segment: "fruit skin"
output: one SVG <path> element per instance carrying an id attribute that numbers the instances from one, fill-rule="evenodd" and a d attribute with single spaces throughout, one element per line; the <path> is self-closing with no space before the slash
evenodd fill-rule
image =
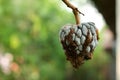
<path id="1" fill-rule="evenodd" d="M 99 38 L 98 35 L 98 29 L 96 28 L 94 23 L 92 22 L 88 22 L 86 23 L 82 23 L 79 25 L 67 25 L 63 26 L 61 30 L 60 31 L 60 40 L 62 44 L 64 51 L 65 49 L 65 54 L 67 58 L 68 61 L 70 61 L 74 68 L 79 68 L 80 65 L 84 63 L 85 60 L 88 60 L 92 58 L 93 52 L 98 43 Z"/>

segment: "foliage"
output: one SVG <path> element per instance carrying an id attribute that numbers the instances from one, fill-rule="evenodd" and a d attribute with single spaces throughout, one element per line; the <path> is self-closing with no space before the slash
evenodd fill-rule
<path id="1" fill-rule="evenodd" d="M 75 71 L 71 66 L 69 62 L 66 61 L 65 57 L 64 52 L 59 41 L 59 35 L 58 37 L 60 27 L 61 27 L 65 24 L 70 23 L 74 23 L 74 18 L 71 11 L 71 14 L 61 7 L 61 3 L 63 3 L 59 0 L 8 0 L 0 0 L 0 54 L 7 54 L 7 52 L 13 56 L 13 60 L 10 65 L 9 70 L 10 68 L 10 72 L 6 73 L 3 72 L 2 68 L 0 68 L 0 80 L 66 80 L 66 79 L 70 80 L 69 78 L 76 80 L 82 79 L 83 80 L 89 80 L 87 79 L 94 80 L 104 80 L 104 75 L 103 77 L 102 71 L 103 67 L 108 64 L 108 62 L 109 58 L 105 55 L 101 46 L 101 45 L 97 48 L 94 54 L 95 54 L 93 60 L 89 61 L 87 61 L 84 65 L 79 68 L 81 69 Z"/>

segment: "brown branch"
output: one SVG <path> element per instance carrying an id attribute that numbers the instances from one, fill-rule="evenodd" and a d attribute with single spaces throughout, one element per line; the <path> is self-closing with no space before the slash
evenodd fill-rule
<path id="1" fill-rule="evenodd" d="M 75 16 L 76 24 L 80 24 L 80 21 L 79 14 L 85 15 L 79 11 L 78 8 L 77 8 L 73 5 L 67 0 L 62 0 L 67 6 L 73 10 L 74 16 Z"/>

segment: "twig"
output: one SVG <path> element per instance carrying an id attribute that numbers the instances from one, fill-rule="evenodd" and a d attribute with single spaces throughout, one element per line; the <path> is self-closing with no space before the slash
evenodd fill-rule
<path id="1" fill-rule="evenodd" d="M 79 15 L 80 14 L 82 14 L 84 17 L 84 14 L 79 11 L 78 8 L 77 8 L 73 5 L 67 0 L 62 0 L 67 6 L 73 10 L 74 16 L 75 16 L 76 24 L 80 24 L 80 20 Z M 79 13 L 79 14 L 78 14 L 78 13 Z"/>

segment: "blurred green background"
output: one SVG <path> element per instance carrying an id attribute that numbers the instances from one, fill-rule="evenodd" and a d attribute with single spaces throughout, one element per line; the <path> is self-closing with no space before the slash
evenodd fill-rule
<path id="1" fill-rule="evenodd" d="M 106 80 L 107 75 L 108 71 L 107 69 L 111 60 L 111 58 L 103 49 L 102 44 L 103 46 L 102 41 L 104 41 L 102 35 L 102 31 L 104 31 L 104 28 L 100 33 L 100 40 L 98 46 L 95 50 L 94 55 L 92 60 L 87 61 L 77 70 L 73 69 L 72 65 L 67 61 L 63 50 L 59 40 L 59 31 L 62 26 L 69 23 L 73 24 L 75 23 L 73 14 L 60 7 L 65 4 L 60 0 L 0 0 L 0 80 Z"/>

